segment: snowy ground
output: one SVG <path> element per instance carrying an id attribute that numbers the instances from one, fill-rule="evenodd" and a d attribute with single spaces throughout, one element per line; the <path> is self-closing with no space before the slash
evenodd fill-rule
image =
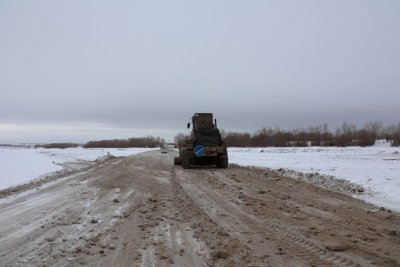
<path id="1" fill-rule="evenodd" d="M 376 146 L 363 148 L 359 147 L 336 148 L 330 147 L 280 148 L 229 148 L 229 161 L 243 166 L 253 166 L 297 171 L 303 173 L 328 175 L 340 179 L 344 179 L 360 185 L 365 189 L 364 193 L 356 196 L 374 204 L 395 210 L 400 212 L 400 149 L 391 147 L 383 142 L 379 142 Z M 0 189 L 24 183 L 50 172 L 61 170 L 67 162 L 74 162 L 78 165 L 83 161 L 94 160 L 109 153 L 115 156 L 122 156 L 131 155 L 150 150 L 141 148 L 121 149 L 94 149 L 72 148 L 66 149 L 20 148 L 0 147 Z M 283 174 L 292 176 L 297 173 L 284 172 Z"/>
<path id="2" fill-rule="evenodd" d="M 0 189 L 6 188 L 27 182 L 47 173 L 57 171 L 63 168 L 62 164 L 68 162 L 91 161 L 109 154 L 116 156 L 125 156 L 135 154 L 155 149 L 141 148 L 115 149 L 116 148 L 106 149 L 85 149 L 81 147 L 64 149 L 48 149 L 40 148 L 36 149 L 32 148 L 4 147 L 0 147 Z"/>
<path id="3" fill-rule="evenodd" d="M 400 211 L 400 148 L 391 147 L 383 141 L 379 141 L 375 146 L 362 148 L 363 147 L 348 147 L 344 148 L 324 147 L 316 147 L 266 148 L 229 148 L 229 161 L 243 166 L 250 166 L 265 167 L 275 169 L 282 168 L 297 171 L 304 173 L 318 173 L 326 175 L 331 175 L 337 178 L 344 179 L 360 185 L 366 189 L 365 193 L 357 196 L 371 203 L 398 211 Z"/>

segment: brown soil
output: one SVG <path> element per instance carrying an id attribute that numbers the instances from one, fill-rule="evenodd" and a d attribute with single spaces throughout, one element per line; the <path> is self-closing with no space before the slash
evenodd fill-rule
<path id="1" fill-rule="evenodd" d="M 154 151 L 130 157 L 110 159 L 84 172 L 49 182 L 33 189 L 0 199 L 0 266 L 240 266 L 400 266 L 400 215 L 371 205 L 346 195 L 324 189 L 296 180 L 281 176 L 271 170 L 251 169 L 232 166 L 228 169 L 203 168 L 184 170 L 179 166 L 173 167 L 174 152 L 163 154 Z"/>

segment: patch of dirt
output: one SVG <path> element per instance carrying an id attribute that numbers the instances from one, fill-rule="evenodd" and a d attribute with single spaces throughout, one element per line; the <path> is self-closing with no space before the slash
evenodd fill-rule
<path id="1" fill-rule="evenodd" d="M 18 191 L 0 200 L 0 261 L 2 266 L 400 266 L 400 215 L 385 209 L 380 209 L 348 195 L 329 190 L 282 175 L 276 171 L 232 166 L 228 169 L 208 169 L 202 168 L 185 170 L 178 166 L 173 166 L 173 158 L 177 152 L 161 154 L 158 150 L 124 158 L 112 158 L 101 162 L 84 171 L 79 171 L 62 179 L 53 179 L 51 183 L 42 183 L 40 187 L 33 186 L 25 192 Z"/>

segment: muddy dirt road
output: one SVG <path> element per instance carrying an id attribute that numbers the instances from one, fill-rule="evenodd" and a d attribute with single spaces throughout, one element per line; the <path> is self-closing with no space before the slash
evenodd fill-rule
<path id="1" fill-rule="evenodd" d="M 83 172 L 48 183 L 38 188 L 0 199 L 0 266 L 220 266 L 400 266 L 400 216 L 339 193 L 317 188 L 312 185 L 280 176 L 272 171 L 234 167 L 227 169 L 194 169 L 186 170 L 172 165 L 174 153 L 161 154 L 158 150 L 129 157 L 111 159 Z"/>

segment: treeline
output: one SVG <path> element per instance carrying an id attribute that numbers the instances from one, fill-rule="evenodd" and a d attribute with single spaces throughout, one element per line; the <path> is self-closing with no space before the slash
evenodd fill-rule
<path id="1" fill-rule="evenodd" d="M 40 147 L 49 149 L 54 148 L 64 149 L 69 148 L 79 147 L 80 145 L 76 143 L 52 143 L 48 144 L 38 144 L 33 147 L 38 148 Z"/>
<path id="2" fill-rule="evenodd" d="M 135 138 L 123 139 L 106 140 L 94 141 L 90 141 L 83 145 L 84 148 L 120 148 L 141 147 L 154 148 L 159 147 L 163 147 L 165 144 L 165 140 L 159 137 L 148 136 L 146 137 Z"/>
<path id="3" fill-rule="evenodd" d="M 385 139 L 394 146 L 400 146 L 400 123 L 391 125 L 384 127 L 380 121 L 366 123 L 362 128 L 357 128 L 353 123 L 345 122 L 333 132 L 328 127 L 326 124 L 315 127 L 309 127 L 306 129 L 284 130 L 277 128 L 264 128 L 253 134 L 248 133 L 230 132 L 222 132 L 223 137 L 228 146 L 235 147 L 261 147 L 270 146 L 274 147 L 303 146 L 336 146 L 340 147 L 351 146 L 370 146 L 374 144 L 376 139 Z"/>
<path id="4" fill-rule="evenodd" d="M 73 148 L 81 146 L 85 148 L 120 148 L 141 147 L 154 148 L 159 147 L 163 147 L 165 144 L 165 140 L 159 137 L 148 136 L 146 137 L 124 139 L 103 140 L 97 141 L 90 141 L 83 145 L 75 143 L 57 143 L 41 144 L 37 144 L 33 147 L 38 148 L 45 148 L 50 149 L 55 148 L 62 149 L 69 148 Z"/>

